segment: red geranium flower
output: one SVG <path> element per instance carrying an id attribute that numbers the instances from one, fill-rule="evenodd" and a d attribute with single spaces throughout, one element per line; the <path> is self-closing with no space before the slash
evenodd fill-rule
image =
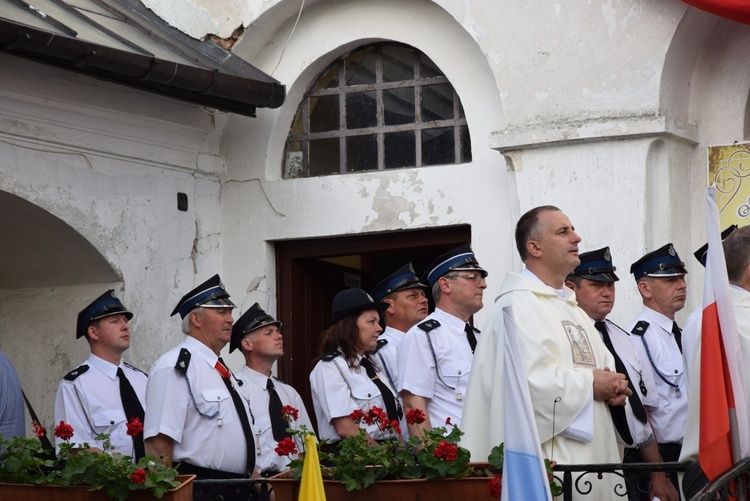
<path id="1" fill-rule="evenodd" d="M 291 437 L 285 437 L 283 440 L 279 441 L 277 447 L 273 450 L 280 456 L 287 456 L 298 453 L 296 444 Z"/>
<path id="2" fill-rule="evenodd" d="M 352 420 L 358 423 L 361 422 L 364 417 L 364 413 L 361 409 L 357 409 L 351 413 L 350 416 Z"/>
<path id="3" fill-rule="evenodd" d="M 134 437 L 140 434 L 143 430 L 143 424 L 138 417 L 133 417 L 127 424 L 127 435 Z"/>
<path id="4" fill-rule="evenodd" d="M 74 433 L 72 426 L 68 424 L 63 421 L 59 421 L 61 422 L 55 427 L 55 436 L 59 438 L 64 440 L 68 440 L 73 437 Z"/>
<path id="5" fill-rule="evenodd" d="M 288 405 L 284 405 L 282 408 L 282 415 L 283 419 L 290 423 L 298 420 L 298 410 L 292 406 Z"/>
<path id="6" fill-rule="evenodd" d="M 135 470 L 135 472 L 131 475 L 130 479 L 131 483 L 145 483 L 146 481 L 146 473 L 144 469 L 143 468 L 139 468 Z"/>
<path id="7" fill-rule="evenodd" d="M 496 473 L 491 480 L 489 484 L 489 488 L 490 496 L 497 500 L 500 497 L 502 488 L 502 475 Z"/>
<path id="8" fill-rule="evenodd" d="M 399 436 L 402 432 L 398 421 L 396 420 L 392 420 L 391 423 L 391 427 L 395 433 L 399 434 Z"/>
<path id="9" fill-rule="evenodd" d="M 457 458 L 458 447 L 456 444 L 452 444 L 445 441 L 441 441 L 436 448 L 434 452 L 434 457 L 439 458 L 443 458 L 447 461 L 453 461 Z"/>
<path id="10" fill-rule="evenodd" d="M 37 421 L 32 421 L 33 428 L 32 428 L 34 435 L 38 437 L 42 437 L 46 435 L 46 429 L 40 425 L 41 424 Z"/>
<path id="11" fill-rule="evenodd" d="M 387 415 L 382 409 L 374 405 L 368 412 L 365 416 L 365 422 L 369 425 L 376 423 L 381 423 L 388 420 Z"/>
<path id="12" fill-rule="evenodd" d="M 411 425 L 424 423 L 426 419 L 425 413 L 420 409 L 413 409 L 407 412 L 406 417 L 407 424 L 411 424 Z"/>

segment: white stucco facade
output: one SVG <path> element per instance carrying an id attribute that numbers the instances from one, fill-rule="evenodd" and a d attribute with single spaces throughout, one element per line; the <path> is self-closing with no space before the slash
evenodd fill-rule
<path id="1" fill-rule="evenodd" d="M 93 79 L 0 53 L 0 197 L 17 197 L 56 220 L 48 228 L 66 227 L 81 240 L 58 239 L 60 262 L 42 262 L 32 281 L 0 283 L 0 347 L 12 357 L 29 395 L 33 395 L 41 418 L 51 423 L 53 394 L 60 377 L 85 358 L 86 343 L 73 337 L 77 312 L 95 296 L 112 287 L 135 314 L 133 344 L 126 358 L 145 370 L 180 338 L 178 319 L 168 317 L 177 300 L 190 288 L 218 272 L 242 312 L 255 302 L 273 314 L 277 306 L 274 241 L 470 224 L 474 251 L 489 274 L 486 305 L 495 296 L 505 271 L 522 268 L 513 243 L 513 228 L 520 214 L 539 204 L 557 205 L 569 216 L 583 238 L 582 251 L 610 245 L 621 280 L 613 320 L 625 326 L 641 307 L 628 267 L 644 253 L 672 241 L 689 269 L 689 303 L 681 317 L 700 304 L 703 271 L 691 253 L 705 242 L 704 194 L 707 146 L 747 139 L 750 68 L 743 62 L 750 47 L 750 27 L 695 10 L 678 0 L 598 0 L 582 3 L 463 0 L 368 0 L 291 2 L 287 0 L 145 0 L 145 4 L 176 27 L 198 39 L 209 33 L 228 38 L 241 25 L 245 29 L 232 51 L 287 86 L 287 100 L 280 109 L 259 109 L 255 119 L 218 112 Z M 358 46 L 387 39 L 420 49 L 441 68 L 460 96 L 471 134 L 472 163 L 299 179 L 282 179 L 284 144 L 300 100 L 317 75 L 333 60 Z M 189 210 L 177 211 L 176 193 L 188 194 Z M 97 268 L 74 262 L 83 255 L 99 258 Z M 474 317 L 480 330 L 488 307 Z"/>

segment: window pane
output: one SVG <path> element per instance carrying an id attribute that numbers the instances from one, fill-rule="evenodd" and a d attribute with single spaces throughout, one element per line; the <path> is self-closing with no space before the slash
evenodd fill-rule
<path id="1" fill-rule="evenodd" d="M 339 138 L 313 140 L 309 142 L 309 176 L 318 176 L 339 173 L 339 160 L 340 156 L 339 149 Z"/>
<path id="2" fill-rule="evenodd" d="M 398 125 L 410 123 L 414 123 L 415 119 L 414 94 L 414 87 L 406 87 L 408 88 L 388 90 L 383 91 L 384 111 L 384 125 Z"/>
<path id="3" fill-rule="evenodd" d="M 288 143 L 285 157 L 284 174 L 284 178 L 298 178 L 303 177 L 303 161 L 302 142 L 296 141 Z"/>
<path id="4" fill-rule="evenodd" d="M 297 115 L 293 124 L 290 134 L 294 135 L 298 135 L 304 133 L 303 126 L 303 118 L 304 116 L 302 108 L 300 108 L 297 113 Z M 303 103 L 303 107 L 304 105 L 306 103 Z"/>
<path id="5" fill-rule="evenodd" d="M 310 126 L 311 132 L 319 132 L 335 130 L 339 129 L 339 109 L 338 96 L 321 96 L 319 97 L 312 97 L 309 99 L 310 103 Z"/>
<path id="6" fill-rule="evenodd" d="M 415 59 L 413 50 L 401 47 L 385 47 L 382 49 L 383 81 L 388 82 L 395 82 L 409 80 L 414 80 L 414 75 Z"/>
<path id="7" fill-rule="evenodd" d="M 378 166 L 377 141 L 377 136 L 373 134 L 372 135 L 356 136 L 347 137 L 346 141 L 347 149 L 347 155 L 346 172 L 354 172 L 372 170 L 377 170 Z"/>
<path id="8" fill-rule="evenodd" d="M 469 162 L 472 160 L 471 149 L 471 142 L 469 133 L 468 126 L 459 126 L 460 143 L 460 162 Z"/>
<path id="9" fill-rule="evenodd" d="M 323 74 L 315 84 L 313 88 L 318 89 L 334 88 L 338 86 L 338 79 L 340 64 L 336 63 Z"/>
<path id="10" fill-rule="evenodd" d="M 394 168 L 411 167 L 416 165 L 416 156 L 415 133 L 411 131 L 407 132 L 401 132 L 385 134 L 384 140 L 385 152 L 385 169 Z"/>
<path id="11" fill-rule="evenodd" d="M 439 128 L 422 130 L 422 164 L 426 165 L 451 164 L 455 163 L 453 128 L 450 126 L 445 128 Z"/>
<path id="12" fill-rule="evenodd" d="M 422 122 L 425 123 L 437 120 L 446 120 L 453 119 L 453 87 L 449 84 L 437 84 L 437 85 L 422 86 L 421 106 Z"/>
<path id="13" fill-rule="evenodd" d="M 347 57 L 345 61 L 346 67 L 346 85 L 350 86 L 354 85 L 375 83 L 376 79 L 376 67 L 377 51 L 373 48 L 368 49 L 356 52 Z"/>
<path id="14" fill-rule="evenodd" d="M 346 119 L 347 129 L 351 130 L 361 128 L 377 126 L 377 118 L 376 114 L 377 106 L 375 92 L 362 92 L 360 93 L 350 93 L 346 95 Z"/>
<path id="15" fill-rule="evenodd" d="M 420 68 L 421 78 L 429 78 L 434 77 L 443 76 L 443 74 L 431 59 L 424 54 L 420 54 Z"/>

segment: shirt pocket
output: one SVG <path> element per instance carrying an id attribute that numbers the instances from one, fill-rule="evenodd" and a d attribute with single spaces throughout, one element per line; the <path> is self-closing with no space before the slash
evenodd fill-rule
<path id="1" fill-rule="evenodd" d="M 233 422 L 235 413 L 234 404 L 227 392 L 226 388 L 213 388 L 215 389 L 204 390 L 201 395 L 203 401 L 199 408 L 200 412 L 209 417 L 214 416 L 209 420 L 218 424 L 220 419 L 223 424 Z"/>
<path id="2" fill-rule="evenodd" d="M 125 422 L 125 417 L 124 410 L 120 409 L 103 409 L 92 414 L 92 420 L 95 428 L 98 433 L 108 433 L 115 427 Z"/>
<path id="3" fill-rule="evenodd" d="M 358 404 L 361 408 L 367 409 L 371 407 L 370 402 L 375 399 L 381 397 L 381 393 L 375 384 L 370 385 L 363 382 L 359 382 L 352 385 L 351 390 L 352 397 Z"/>
<path id="4" fill-rule="evenodd" d="M 461 362 L 454 362 L 441 364 L 439 368 L 439 372 L 442 378 L 451 378 L 454 380 L 458 380 L 463 377 L 469 375 L 471 368 L 471 363 L 463 361 Z"/>
<path id="5" fill-rule="evenodd" d="M 671 361 L 662 363 L 659 367 L 660 372 L 664 375 L 669 382 L 676 384 L 680 378 L 683 372 L 683 363 L 680 361 Z"/>

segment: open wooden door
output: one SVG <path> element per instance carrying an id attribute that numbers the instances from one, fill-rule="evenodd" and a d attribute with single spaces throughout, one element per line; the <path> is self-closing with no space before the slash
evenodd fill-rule
<path id="1" fill-rule="evenodd" d="M 356 286 L 370 292 L 380 280 L 408 261 L 412 261 L 417 274 L 421 274 L 435 257 L 465 242 L 471 242 L 471 231 L 468 225 L 434 229 L 276 242 L 277 278 L 277 318 L 283 322 L 282 332 L 284 336 L 285 356 L 279 363 L 279 376 L 299 391 L 314 422 L 314 414 L 310 394 L 309 375 L 320 356 L 321 334 L 330 325 L 332 300 L 336 293 L 348 287 Z"/>

